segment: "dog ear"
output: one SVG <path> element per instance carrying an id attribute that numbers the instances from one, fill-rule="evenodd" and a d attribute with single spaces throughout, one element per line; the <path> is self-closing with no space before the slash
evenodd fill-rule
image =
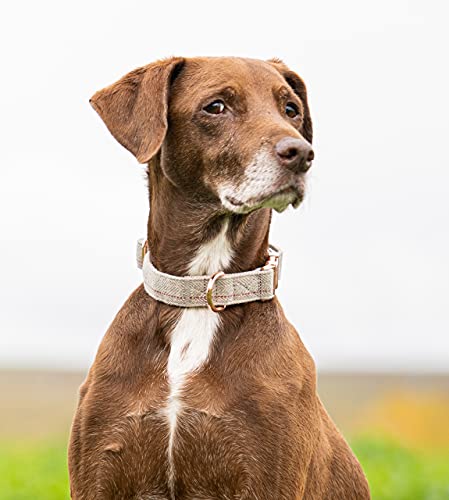
<path id="1" fill-rule="evenodd" d="M 168 127 L 167 117 L 169 88 L 171 83 L 182 67 L 185 61 L 183 58 L 172 58 L 153 63 L 130 72 L 115 83 L 99 91 L 90 99 L 90 103 L 100 116 L 115 139 L 133 154 L 140 163 L 147 163 L 160 149 Z"/>
<path id="2" fill-rule="evenodd" d="M 295 93 L 302 101 L 304 109 L 302 132 L 303 137 L 310 143 L 312 143 L 313 135 L 313 130 L 309 107 L 308 104 L 306 87 L 303 81 L 296 73 L 291 70 L 279 59 L 275 58 L 268 61 L 270 64 L 278 70 Z"/>

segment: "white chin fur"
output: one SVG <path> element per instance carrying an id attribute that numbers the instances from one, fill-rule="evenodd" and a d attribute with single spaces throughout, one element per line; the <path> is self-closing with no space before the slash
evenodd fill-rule
<path id="1" fill-rule="evenodd" d="M 291 204 L 295 209 L 299 206 L 301 199 L 296 192 L 291 183 L 291 179 L 286 179 L 285 172 L 274 158 L 272 153 L 267 150 L 261 150 L 256 154 L 251 162 L 245 169 L 245 173 L 243 179 L 237 184 L 226 182 L 218 187 L 218 193 L 224 208 L 234 213 L 243 214 L 265 207 L 274 209 L 278 212 L 283 212 Z M 275 186 L 278 194 L 271 195 Z"/>
<path id="2" fill-rule="evenodd" d="M 235 204 L 225 197 L 221 197 L 221 201 L 224 208 L 234 213 L 243 214 L 249 213 L 260 208 L 271 208 L 280 213 L 286 210 L 290 204 L 295 208 L 299 207 L 300 201 L 295 193 L 293 192 L 284 193 L 272 196 L 260 202 L 251 203 Z"/>

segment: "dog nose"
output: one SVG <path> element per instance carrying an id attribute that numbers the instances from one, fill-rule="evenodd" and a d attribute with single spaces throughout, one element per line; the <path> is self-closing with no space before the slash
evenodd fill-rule
<path id="1" fill-rule="evenodd" d="M 314 153 L 311 144 L 304 139 L 291 137 L 283 137 L 275 146 L 275 152 L 280 163 L 296 173 L 304 173 L 310 168 L 312 160 L 314 159 Z"/>

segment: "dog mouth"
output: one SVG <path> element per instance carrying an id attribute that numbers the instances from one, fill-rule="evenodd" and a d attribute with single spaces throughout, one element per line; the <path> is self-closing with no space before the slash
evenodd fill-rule
<path id="1" fill-rule="evenodd" d="M 225 204 L 233 211 L 239 213 L 248 213 L 257 209 L 265 207 L 274 209 L 279 213 L 285 211 L 291 204 L 294 209 L 298 208 L 304 198 L 305 185 L 303 177 L 296 182 L 284 185 L 269 193 L 256 196 L 244 201 L 239 199 L 235 196 L 227 195 L 224 198 Z"/>

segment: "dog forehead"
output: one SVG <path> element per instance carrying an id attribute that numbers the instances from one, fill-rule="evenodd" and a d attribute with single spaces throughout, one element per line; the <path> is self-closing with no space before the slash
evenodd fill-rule
<path id="1" fill-rule="evenodd" d="M 249 94 L 253 92 L 259 93 L 265 90 L 271 92 L 275 88 L 287 84 L 277 69 L 268 62 L 255 59 L 231 57 L 188 58 L 184 67 L 174 84 L 173 91 L 173 99 L 179 102 L 189 102 L 207 95 L 211 92 L 220 90 L 226 87 L 233 87 L 239 92 Z"/>

